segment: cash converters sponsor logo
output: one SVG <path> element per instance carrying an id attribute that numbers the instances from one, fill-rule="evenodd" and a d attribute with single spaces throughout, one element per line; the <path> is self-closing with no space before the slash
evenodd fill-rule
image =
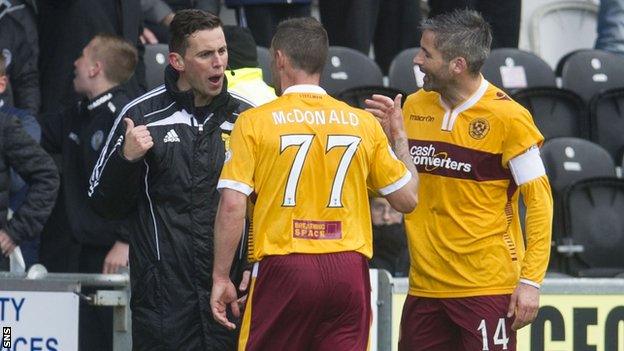
<path id="1" fill-rule="evenodd" d="M 442 168 L 448 170 L 458 171 L 468 173 L 470 173 L 472 169 L 472 165 L 470 163 L 457 161 L 448 155 L 448 152 L 437 152 L 435 147 L 431 144 L 424 146 L 419 146 L 415 145 L 410 147 L 410 153 L 416 166 L 421 166 L 426 172 L 432 172 L 437 169 Z"/>
<path id="2" fill-rule="evenodd" d="M 411 121 L 422 122 L 432 122 L 436 119 L 432 116 L 428 115 L 425 116 L 421 115 L 416 115 L 412 114 L 410 115 L 410 119 Z"/>

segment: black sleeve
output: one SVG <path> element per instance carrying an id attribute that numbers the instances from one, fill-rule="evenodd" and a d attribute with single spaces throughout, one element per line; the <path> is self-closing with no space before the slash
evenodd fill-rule
<path id="1" fill-rule="evenodd" d="M 24 32 L 18 34 L 22 38 L 19 42 L 17 50 L 12 64 L 10 68 L 10 80 L 11 88 L 13 93 L 14 105 L 19 108 L 24 109 L 35 115 L 38 113 L 41 101 L 39 86 L 38 53 L 36 49 L 32 47 L 27 40 L 27 36 L 22 26 L 18 28 Z"/>
<path id="2" fill-rule="evenodd" d="M 40 126 L 35 117 L 26 111 L 17 109 L 12 109 L 15 115 L 20 121 L 24 130 L 37 142 L 40 142 L 41 136 L 41 131 Z M 10 193 L 11 208 L 17 208 L 18 205 L 21 205 L 21 201 L 14 202 L 14 196 L 22 196 L 17 194 L 24 190 L 24 197 L 27 189 L 25 183 L 12 168 L 11 170 Z"/>
<path id="3" fill-rule="evenodd" d="M 2 128 L 5 148 L 5 156 L 9 165 L 22 177 L 29 186 L 29 190 L 23 203 L 7 225 L 7 232 L 17 244 L 27 238 L 32 238 L 39 234 L 54 206 L 59 185 L 59 175 L 51 158 L 23 129 L 17 118 L 12 117 L 5 120 L 6 125 Z"/>
<path id="4" fill-rule="evenodd" d="M 124 219 L 135 209 L 141 186 L 141 175 L 144 165 L 143 161 L 131 162 L 123 158 L 122 151 L 125 129 L 121 113 L 117 118 L 109 135 L 90 177 L 88 193 L 90 203 L 95 212 L 106 218 L 113 219 Z"/>
<path id="5" fill-rule="evenodd" d="M 166 2 L 162 0 L 141 0 L 141 9 L 144 20 L 155 23 L 159 23 L 168 15 L 173 12 Z"/>
<path id="6" fill-rule="evenodd" d="M 41 138 L 41 127 L 35 116 L 31 114 L 25 110 L 15 109 L 15 115 L 20 121 L 24 130 L 37 142 L 40 142 Z"/>
<path id="7" fill-rule="evenodd" d="M 62 136 L 64 127 L 64 113 L 50 113 L 42 116 L 41 129 L 41 145 L 49 154 L 62 154 Z"/>
<path id="8" fill-rule="evenodd" d="M 136 222 L 135 223 L 136 217 L 136 212 L 129 215 L 123 220 L 119 224 L 116 228 L 115 233 L 118 241 L 121 241 L 125 243 L 130 243 L 130 237 L 132 233 L 137 227 L 133 226 Z"/>
<path id="9" fill-rule="evenodd" d="M 41 138 L 40 143 L 43 148 L 53 159 L 57 167 L 59 174 L 63 174 L 64 171 L 63 166 L 63 142 L 64 120 L 64 113 L 50 113 L 52 114 L 47 114 L 42 117 L 41 130 Z"/>

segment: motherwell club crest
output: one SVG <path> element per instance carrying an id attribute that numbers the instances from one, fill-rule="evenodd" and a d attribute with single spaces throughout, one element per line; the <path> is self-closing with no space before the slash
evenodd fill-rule
<path id="1" fill-rule="evenodd" d="M 479 118 L 472 120 L 469 126 L 469 135 L 473 138 L 479 140 L 483 139 L 488 133 L 490 129 L 489 123 L 486 119 L 480 118 Z"/>

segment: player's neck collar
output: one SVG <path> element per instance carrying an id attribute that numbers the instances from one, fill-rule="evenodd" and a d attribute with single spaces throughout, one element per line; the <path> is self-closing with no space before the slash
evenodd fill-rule
<path id="1" fill-rule="evenodd" d="M 323 94 L 327 94 L 325 90 L 319 86 L 318 85 L 306 84 L 301 84 L 297 85 L 294 85 L 289 87 L 285 90 L 284 90 L 283 94 L 296 93 L 306 93 Z"/>

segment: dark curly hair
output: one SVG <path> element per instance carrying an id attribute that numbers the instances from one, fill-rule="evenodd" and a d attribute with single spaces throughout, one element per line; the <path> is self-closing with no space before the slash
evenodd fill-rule
<path id="1" fill-rule="evenodd" d="M 196 9 L 186 9 L 176 12 L 176 13 L 170 25 L 170 31 L 171 37 L 169 45 L 169 51 L 183 55 L 188 47 L 188 43 L 187 38 L 192 34 L 201 30 L 212 29 L 222 27 L 222 23 L 220 18 L 211 13 Z"/>

